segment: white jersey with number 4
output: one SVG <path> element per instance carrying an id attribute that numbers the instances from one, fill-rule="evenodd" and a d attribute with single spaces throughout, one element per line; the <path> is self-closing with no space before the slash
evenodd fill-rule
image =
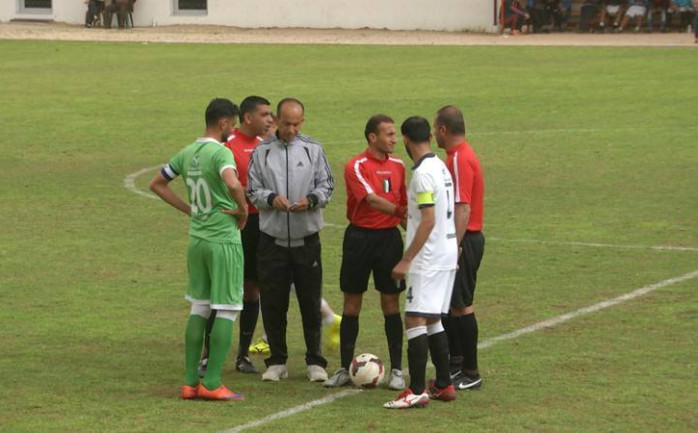
<path id="1" fill-rule="evenodd" d="M 408 212 L 406 245 L 410 246 L 421 220 L 420 208 L 433 206 L 435 211 L 435 225 L 427 241 L 413 260 L 409 269 L 409 273 L 423 273 L 427 271 L 454 270 L 457 266 L 458 249 L 454 219 L 454 195 L 452 178 L 445 164 L 433 153 L 429 153 L 420 159 L 413 169 L 413 173 L 408 190 Z"/>

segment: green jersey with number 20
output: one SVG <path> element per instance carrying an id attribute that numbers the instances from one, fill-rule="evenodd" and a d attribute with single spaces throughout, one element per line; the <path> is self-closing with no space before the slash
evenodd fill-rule
<path id="1" fill-rule="evenodd" d="M 221 176 L 223 170 L 231 167 L 236 170 L 233 153 L 217 140 L 210 138 L 201 138 L 184 148 L 163 167 L 161 173 L 167 179 L 172 180 L 179 175 L 183 177 L 188 192 L 191 209 L 191 216 L 189 234 L 190 236 L 217 243 L 241 243 L 240 231 L 237 226 L 235 217 L 222 212 L 223 209 L 236 209 L 236 205 L 229 195 L 227 186 Z"/>

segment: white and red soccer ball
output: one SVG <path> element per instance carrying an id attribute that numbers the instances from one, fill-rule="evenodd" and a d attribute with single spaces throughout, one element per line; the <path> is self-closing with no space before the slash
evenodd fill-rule
<path id="1" fill-rule="evenodd" d="M 375 388 L 383 379 L 385 372 L 384 363 L 376 356 L 369 353 L 364 353 L 355 357 L 350 364 L 349 371 L 350 376 L 354 385 L 366 388 Z"/>

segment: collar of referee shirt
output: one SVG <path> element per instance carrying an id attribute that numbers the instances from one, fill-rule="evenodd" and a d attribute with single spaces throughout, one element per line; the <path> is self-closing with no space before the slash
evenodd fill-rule
<path id="1" fill-rule="evenodd" d="M 455 153 L 460 150 L 466 149 L 469 145 L 467 141 L 465 140 L 464 140 L 459 143 L 460 144 L 454 145 L 446 149 L 445 150 L 448 155 L 451 155 Z"/>
<path id="2" fill-rule="evenodd" d="M 380 163 L 384 163 L 388 161 L 390 157 L 390 154 L 385 154 L 385 158 L 380 158 L 374 154 L 370 148 L 367 148 L 365 152 L 364 151 L 364 156 Z"/>
<path id="3" fill-rule="evenodd" d="M 416 170 L 423 161 L 428 158 L 434 157 L 437 156 L 433 153 L 431 152 L 422 156 L 416 163 L 412 168 L 412 170 Z"/>

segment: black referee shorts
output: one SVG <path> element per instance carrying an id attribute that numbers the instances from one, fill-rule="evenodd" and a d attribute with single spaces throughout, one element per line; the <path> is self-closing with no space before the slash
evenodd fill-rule
<path id="1" fill-rule="evenodd" d="M 473 305 L 473 303 L 477 279 L 477 273 L 484 253 L 485 241 L 483 233 L 479 231 L 475 232 L 467 231 L 461 243 L 462 252 L 459 257 L 458 264 L 451 301 L 451 307 L 459 309 Z"/>
<path id="2" fill-rule="evenodd" d="M 257 260 L 257 254 L 260 233 L 259 228 L 259 214 L 249 214 L 247 222 L 241 233 L 244 257 L 244 279 L 249 280 L 258 281 Z"/>
<path id="3" fill-rule="evenodd" d="M 404 280 L 398 283 L 391 278 L 392 269 L 401 259 L 403 252 L 403 241 L 398 227 L 387 229 L 370 229 L 349 225 L 345 231 L 343 243 L 343 254 L 340 275 L 340 287 L 343 292 L 360 294 L 367 290 L 369 277 L 372 271 L 375 287 L 380 293 L 391 294 L 399 293 L 405 290 Z"/>

